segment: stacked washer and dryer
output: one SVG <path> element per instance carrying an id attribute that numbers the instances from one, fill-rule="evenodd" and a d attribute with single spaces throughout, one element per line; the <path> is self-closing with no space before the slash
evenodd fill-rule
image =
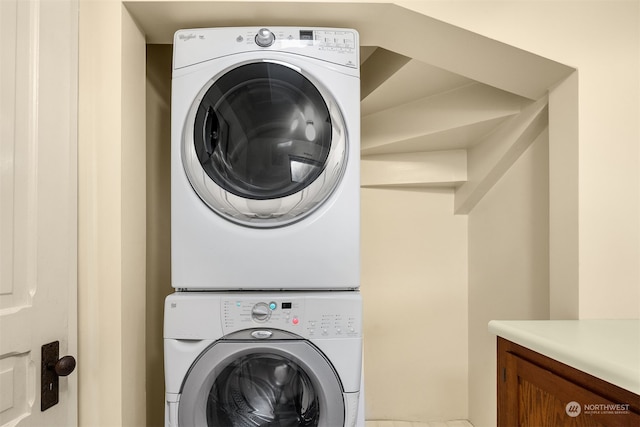
<path id="1" fill-rule="evenodd" d="M 181 30 L 175 33 L 172 82 L 171 189 L 172 286 L 176 289 L 165 301 L 164 340 L 166 397 L 165 422 L 167 426 L 229 427 L 280 426 L 350 427 L 363 424 L 361 391 L 362 345 L 362 303 L 359 291 L 359 186 L 360 90 L 358 33 L 352 29 L 279 27 L 263 28 L 242 27 Z"/>

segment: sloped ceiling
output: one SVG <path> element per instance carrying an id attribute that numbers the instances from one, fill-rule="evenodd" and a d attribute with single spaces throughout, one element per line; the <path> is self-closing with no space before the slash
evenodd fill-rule
<path id="1" fill-rule="evenodd" d="M 282 25 L 356 28 L 359 32 L 361 48 L 362 185 L 375 187 L 434 186 L 456 188 L 456 213 L 468 213 L 495 181 L 500 171 L 505 171 L 518 158 L 512 155 L 528 145 L 547 126 L 546 96 L 548 89 L 574 71 L 570 67 L 431 18 L 390 3 L 378 2 L 335 2 L 153 1 L 137 0 L 124 3 L 145 34 L 148 44 L 170 44 L 177 29 L 222 26 L 257 26 Z"/>

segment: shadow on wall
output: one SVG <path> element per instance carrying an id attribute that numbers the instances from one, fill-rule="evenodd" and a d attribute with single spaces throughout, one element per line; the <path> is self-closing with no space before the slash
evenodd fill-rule
<path id="1" fill-rule="evenodd" d="M 170 114 L 172 45 L 147 45 L 146 102 L 146 145 L 147 155 L 146 168 L 147 190 L 146 293 L 146 366 L 147 426 L 164 426 L 164 399 L 163 328 L 163 318 L 164 298 L 173 291 L 171 286 L 170 191 Z"/>

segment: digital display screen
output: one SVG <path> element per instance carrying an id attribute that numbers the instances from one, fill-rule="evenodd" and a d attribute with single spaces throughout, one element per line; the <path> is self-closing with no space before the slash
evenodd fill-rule
<path id="1" fill-rule="evenodd" d="M 313 31 L 309 30 L 301 30 L 300 33 L 300 40 L 313 40 Z"/>
<path id="2" fill-rule="evenodd" d="M 284 309 L 291 309 L 292 307 L 292 303 L 290 302 L 284 302 L 281 304 L 281 308 Z"/>

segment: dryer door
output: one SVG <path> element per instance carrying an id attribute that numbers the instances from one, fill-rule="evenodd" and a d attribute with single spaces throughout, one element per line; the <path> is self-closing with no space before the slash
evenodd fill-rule
<path id="1" fill-rule="evenodd" d="M 276 340 L 258 343 L 247 341 L 218 341 L 208 348 L 191 367 L 183 384 L 178 410 L 179 426 L 237 427 L 273 426 L 288 427 L 310 426 L 319 427 L 335 427 L 344 425 L 345 411 L 341 384 L 332 366 L 316 347 L 304 340 Z"/>
<path id="2" fill-rule="evenodd" d="M 210 208 L 223 217 L 234 222 L 255 227 L 274 227 L 297 221 L 311 212 L 326 200 L 339 183 L 346 165 L 347 139 L 344 120 L 337 104 L 324 87 L 299 68 L 265 60 L 240 65 L 211 79 L 196 98 L 187 117 L 182 144 L 183 165 L 187 176 L 196 193 Z"/>

